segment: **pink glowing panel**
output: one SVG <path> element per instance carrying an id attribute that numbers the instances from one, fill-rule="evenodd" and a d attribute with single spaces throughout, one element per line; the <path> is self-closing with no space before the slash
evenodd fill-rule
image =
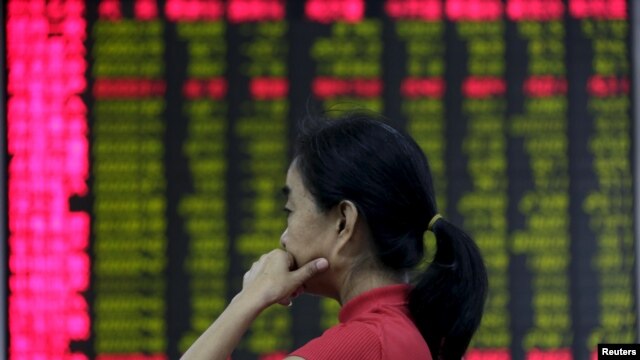
<path id="1" fill-rule="evenodd" d="M 145 354 L 99 354 L 96 358 L 96 360 L 168 360 L 167 356 L 163 354 L 153 354 L 149 355 Z"/>
<path id="2" fill-rule="evenodd" d="M 29 133 L 29 129 L 28 122 L 23 120 L 29 115 L 29 106 L 28 102 L 24 99 L 17 98 L 13 97 L 8 102 L 8 116 L 16 119 L 20 118 L 20 121 L 14 121 L 10 124 L 8 124 L 8 132 L 10 137 L 17 137 L 22 138 Z"/>
<path id="3" fill-rule="evenodd" d="M 90 217 L 88 213 L 82 212 L 71 214 L 66 218 L 70 235 L 78 235 L 86 239 L 81 242 L 76 243 L 72 243 L 69 245 L 76 245 L 82 248 L 86 247 L 88 243 L 86 241 L 88 238 L 90 226 Z M 71 236 L 68 238 L 72 239 L 75 237 Z"/>
<path id="4" fill-rule="evenodd" d="M 49 2 L 47 5 L 47 12 L 50 18 L 55 19 L 57 19 L 64 18 L 65 14 L 64 2 Z"/>
<path id="5" fill-rule="evenodd" d="M 183 95 L 188 99 L 203 98 L 222 99 L 226 96 L 228 87 L 226 79 L 222 78 L 213 78 L 209 79 L 190 79 L 185 82 L 183 86 Z"/>
<path id="6" fill-rule="evenodd" d="M 305 6 L 305 15 L 310 20 L 322 23 L 327 23 L 339 21 L 351 22 L 352 23 L 362 21 L 364 17 L 365 8 L 365 4 L 363 0 L 308 0 Z"/>
<path id="7" fill-rule="evenodd" d="M 464 96 L 470 98 L 486 98 L 505 95 L 506 90 L 506 81 L 502 78 L 487 76 L 470 76 L 463 81 L 462 90 Z"/>
<path id="8" fill-rule="evenodd" d="M 547 75 L 543 75 L 541 76 L 529 76 L 524 82 L 523 89 L 526 96 L 538 98 L 543 97 L 548 97 L 567 94 L 568 86 L 566 79 Z"/>
<path id="9" fill-rule="evenodd" d="M 85 359 L 85 355 L 71 354 L 69 347 L 71 342 L 89 338 L 90 318 L 82 293 L 88 287 L 90 276 L 87 248 L 89 236 L 89 214 L 69 211 L 68 198 L 85 190 L 88 173 L 88 149 L 86 107 L 80 98 L 86 89 L 85 74 L 87 67 L 83 42 L 86 37 L 86 22 L 83 18 L 85 9 L 83 0 L 68 0 L 55 2 L 14 0 L 7 3 L 7 41 L 8 101 L 7 124 L 8 149 L 11 160 L 8 165 L 8 212 L 9 234 L 8 242 L 9 286 L 9 354 L 12 359 Z"/>
<path id="10" fill-rule="evenodd" d="M 379 78 L 350 78 L 346 79 L 342 78 L 322 77 L 318 77 L 313 80 L 312 86 L 312 90 L 315 96 L 321 99 L 332 98 L 339 96 L 352 96 L 366 98 L 377 97 L 382 95 L 383 85 Z"/>
<path id="11" fill-rule="evenodd" d="M 443 14 L 443 0 L 388 0 L 385 4 L 385 10 L 388 16 L 395 19 L 418 19 L 428 21 L 442 20 Z"/>
<path id="12" fill-rule="evenodd" d="M 66 157 L 69 157 L 73 159 L 81 159 L 84 155 L 88 153 L 88 142 L 81 139 L 71 139 L 66 142 Z M 72 163 L 66 164 L 66 168 L 69 172 L 74 173 L 83 173 L 86 169 L 86 165 L 82 162 L 74 162 Z"/>
<path id="13" fill-rule="evenodd" d="M 11 311 L 25 311 L 30 309 L 35 310 L 42 311 L 46 311 L 57 310 L 61 305 L 64 300 L 60 298 L 56 298 L 52 299 L 52 301 L 45 303 L 32 296 L 25 295 L 18 298 L 14 298 L 12 302 L 12 306 L 10 308 Z M 23 328 L 26 329 L 29 327 L 28 322 L 23 319 L 13 319 L 14 322 L 22 324 Z"/>
<path id="14" fill-rule="evenodd" d="M 511 360 L 511 355 L 509 349 L 496 348 L 498 349 L 472 349 L 467 352 L 464 356 L 465 360 Z"/>
<path id="15" fill-rule="evenodd" d="M 312 87 L 313 94 L 317 97 L 323 99 L 327 98 L 331 98 L 342 95 L 347 94 L 350 90 L 350 88 L 347 80 L 343 79 L 328 77 L 318 77 L 313 80 Z"/>
<path id="16" fill-rule="evenodd" d="M 12 301 L 16 301 L 22 297 L 23 297 L 28 288 L 27 280 L 27 276 L 10 276 L 8 281 L 9 287 L 9 293 L 19 294 L 19 296 L 10 297 L 9 303 L 9 307 L 11 309 Z M 12 319 L 19 319 L 16 317 L 12 317 L 12 315 L 17 313 L 9 312 L 9 321 L 10 325 L 13 321 L 16 321 Z M 14 329 L 9 325 L 9 334 L 11 335 Z M 15 254 L 11 254 L 11 258 Z"/>
<path id="17" fill-rule="evenodd" d="M 251 79 L 249 87 L 252 98 L 261 100 L 285 98 L 288 94 L 289 88 L 289 84 L 288 79 L 275 77 L 260 77 Z"/>
<path id="18" fill-rule="evenodd" d="M 620 95 L 627 95 L 630 90 L 630 81 L 628 77 L 593 75 L 588 79 L 587 86 L 588 93 L 592 96 L 599 97 L 608 97 Z"/>
<path id="19" fill-rule="evenodd" d="M 118 20 L 122 18 L 122 12 L 121 7 L 120 0 L 100 0 L 98 8 L 98 13 L 100 18 L 103 19 L 114 20 Z"/>
<path id="20" fill-rule="evenodd" d="M 230 22 L 236 23 L 243 22 L 267 21 L 276 20 L 281 20 L 285 18 L 285 5 L 284 0 L 229 0 L 227 7 L 227 16 Z"/>
<path id="21" fill-rule="evenodd" d="M 165 4 L 165 15 L 169 20 L 174 21 L 220 20 L 224 15 L 224 3 L 219 0 L 167 0 Z"/>
<path id="22" fill-rule="evenodd" d="M 31 15 L 40 14 L 44 14 L 46 10 L 46 2 L 44 1 L 28 1 L 29 5 L 28 6 L 29 11 Z"/>
<path id="23" fill-rule="evenodd" d="M 151 20 L 157 17 L 158 15 L 157 0 L 136 0 L 134 4 L 134 15 L 136 19 L 143 20 Z"/>
<path id="24" fill-rule="evenodd" d="M 86 116 L 87 112 L 87 107 L 79 96 L 73 96 L 67 97 L 67 100 L 64 105 L 64 110 L 67 115 L 81 115 Z M 74 129 L 71 130 L 78 130 L 78 127 L 84 127 L 80 130 L 86 130 L 86 122 L 81 121 L 76 124 L 69 125 Z"/>
<path id="25" fill-rule="evenodd" d="M 401 91 L 404 97 L 415 98 L 424 97 L 441 99 L 444 95 L 446 89 L 446 85 L 443 78 L 439 77 L 422 78 L 414 77 L 411 77 L 404 79 L 401 85 Z"/>
<path id="26" fill-rule="evenodd" d="M 67 323 L 66 330 L 69 334 L 76 338 L 88 338 L 90 331 L 90 321 L 89 317 L 85 311 L 81 312 L 75 312 L 70 314 L 66 319 Z"/>
<path id="27" fill-rule="evenodd" d="M 101 78 L 103 79 L 96 79 L 93 88 L 93 96 L 98 99 L 111 98 L 118 99 L 163 96 L 166 89 L 166 84 L 164 80 L 154 79 L 139 79 L 133 78 L 107 79 Z"/>
<path id="28" fill-rule="evenodd" d="M 69 78 L 67 85 L 67 91 L 75 93 L 79 93 L 83 91 L 87 88 L 87 83 L 85 78 L 80 76 L 76 76 Z"/>
<path id="29" fill-rule="evenodd" d="M 82 290 L 86 289 L 87 284 L 83 275 L 89 274 L 90 268 L 90 262 L 87 253 L 76 252 L 76 253 L 69 254 L 66 258 L 66 264 L 60 264 L 59 270 L 63 271 L 67 270 L 67 273 L 71 278 L 72 283 L 76 284 Z M 77 277 L 75 274 L 82 275 Z"/>
<path id="30" fill-rule="evenodd" d="M 579 19 L 587 18 L 618 20 L 623 20 L 628 18 L 627 0 L 569 0 L 569 11 L 572 16 Z"/>
<path id="31" fill-rule="evenodd" d="M 446 16 L 453 21 L 489 21 L 502 19 L 503 6 L 501 0 L 446 0 L 445 7 Z"/>
<path id="32" fill-rule="evenodd" d="M 89 360 L 88 356 L 84 354 L 78 353 L 72 353 L 70 354 L 65 354 L 64 358 L 62 359 L 67 360 Z"/>
<path id="33" fill-rule="evenodd" d="M 28 15 L 29 11 L 29 7 L 27 2 L 23 1 L 10 1 L 7 5 L 7 12 L 12 15 L 17 16 Z"/>
<path id="34" fill-rule="evenodd" d="M 359 97 L 368 98 L 381 96 L 383 88 L 383 82 L 379 79 L 352 79 L 352 92 L 354 96 Z"/>
<path id="35" fill-rule="evenodd" d="M 79 40 L 84 40 L 86 36 L 86 22 L 83 18 L 77 17 L 79 18 L 73 18 L 71 19 L 67 18 L 62 24 L 62 30 L 66 36 L 74 37 Z"/>
<path id="36" fill-rule="evenodd" d="M 564 15 L 565 7 L 562 0 L 508 0 L 506 11 L 508 19 L 515 21 L 528 20 L 545 21 L 562 19 Z"/>
<path id="37" fill-rule="evenodd" d="M 87 64 L 82 54 L 73 54 L 75 55 L 65 57 L 65 59 L 59 59 L 60 62 L 57 64 L 60 71 L 67 72 L 67 76 L 63 77 L 66 81 L 68 77 L 78 76 L 86 71 L 87 67 Z"/>
<path id="38" fill-rule="evenodd" d="M 287 357 L 287 353 L 283 352 L 274 352 L 276 353 L 265 354 L 260 356 L 259 359 L 260 360 L 281 360 L 286 358 Z"/>
<path id="39" fill-rule="evenodd" d="M 526 360 L 572 360 L 573 358 L 572 354 L 570 349 L 565 348 L 561 349 L 545 350 L 536 349 L 529 351 L 526 355 Z"/>
<path id="40" fill-rule="evenodd" d="M 9 211 L 16 214 L 26 214 L 28 213 L 32 203 L 31 198 L 27 196 L 22 191 L 24 190 L 21 188 L 16 188 L 18 184 L 13 180 L 11 186 L 12 184 L 13 189 L 10 189 L 9 194 L 15 194 L 13 197 L 14 200 L 9 204 Z"/>
<path id="41" fill-rule="evenodd" d="M 71 16 L 74 18 L 79 18 L 83 16 L 85 9 L 85 4 L 84 0 L 68 0 L 63 3 L 64 8 L 64 12 L 67 16 Z"/>
<path id="42" fill-rule="evenodd" d="M 18 351 L 27 353 L 30 349 L 31 342 L 29 337 L 26 333 L 21 332 L 14 335 L 13 334 L 12 346 L 13 344 L 13 349 L 10 348 L 10 353 Z M 10 323 L 11 325 L 11 320 Z"/>
<path id="43" fill-rule="evenodd" d="M 87 301 L 84 297 L 75 295 L 70 298 L 67 298 L 62 301 L 64 301 L 68 303 L 68 308 L 73 311 L 81 311 L 83 312 L 88 310 L 88 306 Z"/>
<path id="44" fill-rule="evenodd" d="M 184 97 L 188 99 L 192 99 L 202 97 L 204 93 L 204 87 L 202 83 L 199 79 L 189 79 L 183 84 L 182 91 Z"/>

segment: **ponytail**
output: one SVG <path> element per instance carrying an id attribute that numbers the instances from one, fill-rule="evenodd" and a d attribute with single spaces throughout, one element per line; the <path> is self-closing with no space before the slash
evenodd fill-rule
<path id="1" fill-rule="evenodd" d="M 486 270 L 479 249 L 471 238 L 459 228 L 441 218 L 434 222 L 432 230 L 436 238 L 437 249 L 432 262 L 420 276 L 409 296 L 409 309 L 416 325 L 425 339 L 435 360 L 457 360 L 462 358 L 474 333 L 480 324 L 488 287 L 488 280 Z"/>

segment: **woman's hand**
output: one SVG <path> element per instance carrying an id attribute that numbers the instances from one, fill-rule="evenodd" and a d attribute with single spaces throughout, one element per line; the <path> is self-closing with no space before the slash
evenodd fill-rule
<path id="1" fill-rule="evenodd" d="M 243 282 L 243 290 L 237 295 L 253 299 L 258 302 L 259 308 L 265 308 L 275 303 L 286 305 L 291 304 L 291 299 L 300 294 L 304 283 L 314 276 L 326 270 L 329 266 L 328 262 L 325 258 L 315 259 L 295 270 L 295 260 L 291 254 L 279 249 L 276 249 L 266 254 L 262 255 L 260 259 L 252 265 L 251 269 L 244 275 Z"/>
<path id="2" fill-rule="evenodd" d="M 183 356 L 182 360 L 223 360 L 228 358 L 248 328 L 263 309 L 277 302 L 288 304 L 291 298 L 303 285 L 310 278 L 326 270 L 330 266 L 325 258 L 316 259 L 295 270 L 296 265 L 292 255 L 282 250 L 274 250 L 259 259 L 244 276 L 242 291 L 233 299 L 229 305 L 213 324 L 202 334 Z"/>
<path id="3" fill-rule="evenodd" d="M 278 302 L 288 304 L 293 294 L 297 292 L 307 280 L 329 268 L 329 262 L 325 259 L 315 259 L 297 269 L 292 255 L 282 250 L 274 250 L 262 256 L 245 275 L 242 284 L 242 290 L 231 302 L 218 318 L 193 344 L 182 357 L 183 360 L 222 360 L 227 359 L 255 318 L 267 307 Z"/>

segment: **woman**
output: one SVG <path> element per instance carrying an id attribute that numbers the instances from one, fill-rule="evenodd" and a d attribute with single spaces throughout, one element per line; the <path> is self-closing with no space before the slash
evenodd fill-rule
<path id="1" fill-rule="evenodd" d="M 313 127 L 301 130 L 294 159 L 289 168 L 284 189 L 286 196 L 287 228 L 281 236 L 282 248 L 263 255 L 244 276 L 243 288 L 221 315 L 184 355 L 183 359 L 226 359 L 259 313 L 275 303 L 286 305 L 302 291 L 336 299 L 342 305 L 339 324 L 289 355 L 286 359 L 461 359 L 480 321 L 488 285 L 485 267 L 477 247 L 468 235 L 438 215 L 431 176 L 426 157 L 412 139 L 367 114 L 350 114 L 339 120 L 317 120 Z M 438 247 L 431 265 L 409 285 L 410 271 L 420 263 L 424 255 L 423 235 L 426 230 L 434 231 Z"/>

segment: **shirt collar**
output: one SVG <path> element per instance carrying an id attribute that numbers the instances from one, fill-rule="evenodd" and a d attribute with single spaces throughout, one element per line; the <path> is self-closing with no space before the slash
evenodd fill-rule
<path id="1" fill-rule="evenodd" d="M 373 289 L 365 292 L 352 299 L 343 306 L 339 314 L 339 319 L 341 323 L 346 322 L 358 316 L 358 315 L 370 312 L 375 308 L 386 305 L 406 305 L 408 300 L 407 298 L 411 289 L 411 285 L 405 284 L 396 284 Z"/>

